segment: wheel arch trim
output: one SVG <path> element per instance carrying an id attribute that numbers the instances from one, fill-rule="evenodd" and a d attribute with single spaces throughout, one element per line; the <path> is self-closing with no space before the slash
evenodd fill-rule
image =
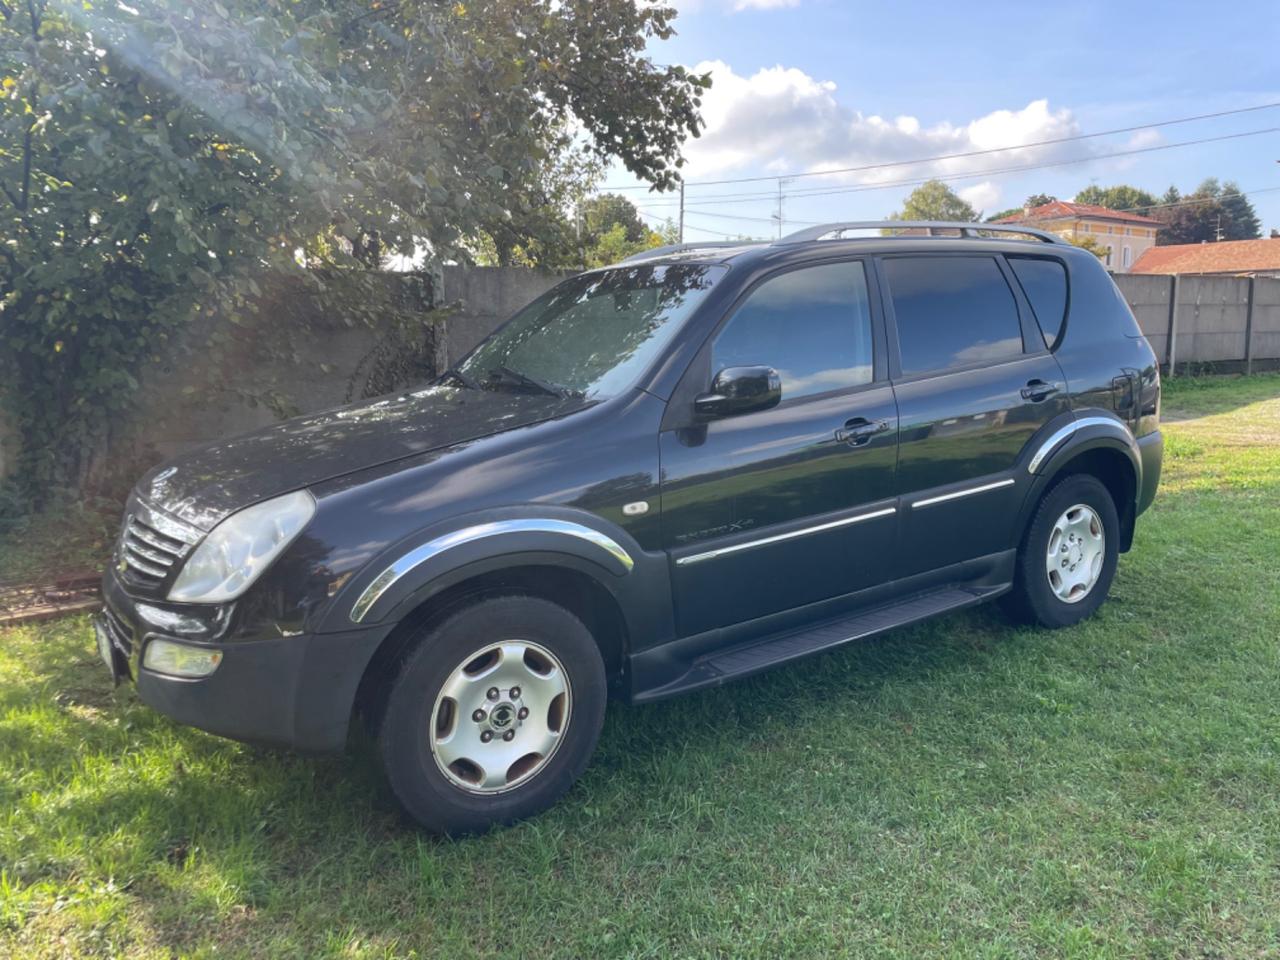
<path id="1" fill-rule="evenodd" d="M 377 602 L 406 577 L 431 560 L 451 550 L 476 542 L 514 534 L 536 534 L 570 538 L 588 547 L 588 552 L 599 562 L 617 576 L 625 576 L 634 568 L 635 562 L 630 553 L 612 537 L 584 524 L 569 520 L 543 517 L 518 517 L 493 520 L 470 525 L 436 537 L 405 552 L 380 571 L 367 585 L 351 608 L 349 618 L 354 623 L 363 623 Z"/>
<path id="2" fill-rule="evenodd" d="M 1132 448 L 1136 445 L 1132 432 L 1124 423 L 1115 417 L 1096 415 L 1091 415 L 1075 419 L 1063 425 L 1042 442 L 1030 459 L 1027 468 L 1029 473 L 1036 474 L 1067 441 L 1080 431 L 1093 428 L 1116 437 L 1133 453 Z M 1141 479 L 1141 459 L 1134 456 L 1136 470 Z"/>

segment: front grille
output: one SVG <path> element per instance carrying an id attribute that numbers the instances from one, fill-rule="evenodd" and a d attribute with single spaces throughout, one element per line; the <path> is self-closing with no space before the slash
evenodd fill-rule
<path id="1" fill-rule="evenodd" d="M 104 603 L 103 610 L 103 623 L 106 628 L 107 634 L 113 646 L 124 655 L 127 660 L 131 657 L 134 645 L 134 633 L 131 627 L 108 605 Z"/>
<path id="2" fill-rule="evenodd" d="M 184 554 L 186 545 L 163 534 L 131 515 L 126 523 L 121 543 L 123 558 L 126 564 L 135 575 L 158 582 L 166 577 L 172 567 Z"/>
<path id="3" fill-rule="evenodd" d="M 133 500 L 129 505 L 121 532 L 116 552 L 118 567 L 122 577 L 129 585 L 144 588 L 158 588 L 169 576 L 177 564 L 184 559 L 202 535 L 200 531 L 155 510 L 140 500 Z"/>

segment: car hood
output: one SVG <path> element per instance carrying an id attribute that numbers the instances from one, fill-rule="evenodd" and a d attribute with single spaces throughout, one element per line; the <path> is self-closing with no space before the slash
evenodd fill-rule
<path id="1" fill-rule="evenodd" d="M 570 413 L 589 405 L 587 400 L 530 394 L 502 393 L 437 385 L 395 397 L 384 398 L 290 419 L 259 430 L 192 451 L 149 472 L 137 486 L 135 494 L 154 507 L 207 531 L 228 515 L 251 504 L 353 472 L 451 446 Z"/>

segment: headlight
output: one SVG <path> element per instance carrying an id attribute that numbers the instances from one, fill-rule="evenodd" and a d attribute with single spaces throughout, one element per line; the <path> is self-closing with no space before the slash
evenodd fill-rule
<path id="1" fill-rule="evenodd" d="M 198 603 L 214 603 L 228 601 L 242 594 L 307 525 L 315 511 L 315 500 L 307 491 L 298 491 L 252 506 L 229 517 L 209 533 L 186 562 L 168 594 L 170 601 Z"/>

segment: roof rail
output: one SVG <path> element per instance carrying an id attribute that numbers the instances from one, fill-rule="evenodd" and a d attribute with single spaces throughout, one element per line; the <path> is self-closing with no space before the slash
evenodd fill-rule
<path id="1" fill-rule="evenodd" d="M 770 241 L 732 240 L 721 241 L 699 241 L 671 244 L 645 250 L 622 259 L 619 263 L 627 263 L 688 251 L 710 248 L 735 248 L 769 242 Z"/>
<path id="2" fill-rule="evenodd" d="M 834 233 L 837 238 L 846 231 L 858 229 L 865 230 L 925 230 L 929 236 L 935 236 L 938 230 L 958 231 L 962 238 L 978 238 L 982 232 L 1019 234 L 1034 237 L 1043 242 L 1065 244 L 1065 240 L 1051 232 L 1019 225 L 938 221 L 850 221 L 824 224 L 804 229 L 787 235 L 776 242 L 780 244 L 800 243 L 820 240 Z"/>

